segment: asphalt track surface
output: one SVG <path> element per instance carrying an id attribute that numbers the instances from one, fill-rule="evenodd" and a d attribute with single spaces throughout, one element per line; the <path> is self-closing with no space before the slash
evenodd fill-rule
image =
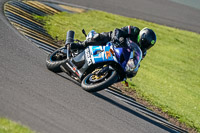
<path id="1" fill-rule="evenodd" d="M 0 115 L 22 123 L 31 127 L 31 129 L 44 133 L 66 133 L 91 132 L 100 133 L 104 132 L 127 133 L 133 132 L 137 133 L 154 132 L 174 132 L 174 131 L 161 125 L 134 111 L 131 106 L 123 102 L 104 91 L 97 93 L 91 94 L 84 91 L 78 86 L 61 75 L 55 74 L 47 70 L 45 64 L 46 54 L 32 43 L 26 39 L 14 28 L 9 24 L 3 13 L 3 3 L 8 0 L 1 0 L 0 3 L 1 8 L 0 17 L 0 63 Z M 196 26 L 200 27 L 198 22 L 200 18 L 197 18 L 199 10 L 193 9 L 186 6 L 162 0 L 146 0 L 146 3 L 155 7 L 151 11 L 151 8 L 146 8 L 141 12 L 139 6 L 144 7 L 145 0 L 141 0 L 139 2 L 128 0 L 121 1 L 107 0 L 100 1 L 94 0 L 90 2 L 87 0 L 75 0 L 71 1 L 63 0 L 62 2 L 70 3 L 115 13 L 132 17 L 137 14 L 141 19 L 143 14 L 144 19 L 149 19 L 150 16 L 155 17 L 154 22 L 162 23 L 168 25 L 174 25 L 179 23 L 177 26 L 181 26 L 186 27 L 190 30 L 194 31 Z M 165 9 L 167 4 L 169 5 L 169 11 L 174 10 L 177 12 L 185 13 L 186 17 L 180 16 L 185 20 L 189 20 L 180 24 L 180 18 L 175 17 L 175 13 L 165 15 L 168 13 L 163 11 L 163 15 L 155 15 L 155 8 L 161 9 Z M 130 8 L 131 4 L 135 6 L 135 10 Z M 132 10 L 134 10 L 136 14 L 132 14 Z M 188 21 L 193 18 L 195 21 Z M 184 9 L 183 12 L 179 10 Z"/>

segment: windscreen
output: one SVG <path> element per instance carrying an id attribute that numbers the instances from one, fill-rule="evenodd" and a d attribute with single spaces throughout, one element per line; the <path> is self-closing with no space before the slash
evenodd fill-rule
<path id="1" fill-rule="evenodd" d="M 133 51 L 130 56 L 131 57 L 133 57 L 134 63 L 136 68 L 134 69 L 138 69 L 140 62 L 142 59 L 142 52 L 139 46 L 128 38 L 126 39 L 127 43 L 127 44 Z"/>

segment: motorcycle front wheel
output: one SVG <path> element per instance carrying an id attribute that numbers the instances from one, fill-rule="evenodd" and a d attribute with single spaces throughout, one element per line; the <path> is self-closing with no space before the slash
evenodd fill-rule
<path id="1" fill-rule="evenodd" d="M 85 90 L 89 92 L 95 92 L 105 89 L 107 87 L 108 87 L 114 83 L 118 80 L 118 75 L 116 71 L 114 70 L 109 70 L 106 72 L 100 75 L 95 74 L 96 69 L 91 73 L 90 73 L 83 79 L 81 83 L 81 87 Z"/>

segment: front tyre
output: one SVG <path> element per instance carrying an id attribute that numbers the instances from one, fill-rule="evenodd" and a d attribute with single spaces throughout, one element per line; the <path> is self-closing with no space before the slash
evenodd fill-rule
<path id="1" fill-rule="evenodd" d="M 99 74 L 97 77 L 97 75 L 93 73 L 89 73 L 82 81 L 81 83 L 81 87 L 85 90 L 89 92 L 95 92 L 105 89 L 107 87 L 108 87 L 114 83 L 118 80 L 118 75 L 116 71 L 114 70 L 109 70 L 109 71 L 99 76 Z"/>
<path id="2" fill-rule="evenodd" d="M 49 54 L 46 60 L 46 65 L 49 70 L 54 72 L 57 73 L 62 72 L 61 67 L 60 69 L 60 65 L 66 61 L 67 59 L 66 54 L 62 51 L 66 48 L 64 47 L 62 47 L 58 49 L 53 52 L 54 53 Z"/>

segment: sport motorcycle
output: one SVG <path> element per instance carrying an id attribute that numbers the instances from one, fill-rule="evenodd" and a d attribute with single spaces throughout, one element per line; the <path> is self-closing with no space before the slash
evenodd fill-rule
<path id="1" fill-rule="evenodd" d="M 59 48 L 50 54 L 48 56 L 46 60 L 46 65 L 48 69 L 52 71 L 57 73 L 61 72 L 65 72 L 67 74 L 73 79 L 77 81 L 81 84 L 81 87 L 85 90 L 89 92 L 94 92 L 102 90 L 110 86 L 115 83 L 123 81 L 130 77 L 129 75 L 137 71 L 140 65 L 142 58 L 142 52 L 139 46 L 128 38 L 125 39 L 127 47 L 118 47 L 114 42 L 110 41 L 104 45 L 94 46 L 89 46 L 84 49 L 80 49 L 74 50 L 70 49 L 70 45 L 77 41 L 81 43 L 81 41 L 74 39 L 74 31 L 69 30 L 67 34 L 65 46 Z M 91 39 L 97 33 L 93 30 L 86 35 L 85 30 L 81 30 L 86 37 L 86 39 Z"/>

